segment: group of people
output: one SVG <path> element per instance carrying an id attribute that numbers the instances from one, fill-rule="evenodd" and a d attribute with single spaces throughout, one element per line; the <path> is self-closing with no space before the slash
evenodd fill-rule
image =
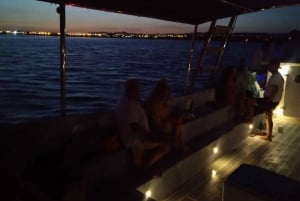
<path id="1" fill-rule="evenodd" d="M 221 78 L 221 83 L 218 92 L 220 94 L 218 98 L 227 105 L 231 105 L 234 109 L 235 113 L 234 114 L 237 118 L 247 122 L 251 123 L 255 114 L 265 113 L 265 118 L 266 132 L 258 133 L 261 135 L 261 139 L 271 141 L 272 139 L 273 120 L 272 119 L 273 111 L 279 103 L 281 99 L 283 91 L 284 81 L 283 76 L 277 71 L 280 67 L 280 60 L 276 59 L 270 59 L 267 65 L 267 70 L 272 74 L 264 87 L 264 92 L 263 97 L 260 97 L 259 86 L 255 78 L 252 74 L 248 72 L 243 58 L 238 68 L 233 67 L 229 67 L 225 69 Z"/>
<path id="2" fill-rule="evenodd" d="M 254 106 L 256 105 L 255 98 L 259 96 L 259 88 L 256 81 L 255 77 L 247 70 L 247 66 L 244 58 L 242 58 L 238 67 L 234 66 L 229 66 L 224 69 L 221 75 L 221 77 L 216 90 L 216 98 L 219 103 L 232 106 L 233 110 L 233 116 L 246 122 L 251 122 L 253 117 L 254 111 Z"/>
<path id="3" fill-rule="evenodd" d="M 173 150 L 185 150 L 186 146 L 182 139 L 182 115 L 180 111 L 173 110 L 169 105 L 171 93 L 167 80 L 163 79 L 159 80 L 146 100 L 142 102 L 140 99 L 140 84 L 138 79 L 130 79 L 125 82 L 123 94 L 116 105 L 115 112 L 120 134 L 120 140 L 124 147 L 130 150 L 133 161 L 137 167 L 149 168 L 169 152 Z M 268 66 L 268 71 L 272 74 L 266 85 L 263 97 L 259 97 L 259 89 L 255 78 L 248 71 L 244 60 L 242 58 L 238 72 L 236 68 L 227 68 L 222 79 L 222 89 L 218 92 L 223 94 L 219 98 L 227 104 L 232 105 L 237 113 L 247 122 L 251 122 L 254 114 L 265 113 L 266 127 L 266 131 L 261 137 L 261 139 L 272 141 L 273 120 L 272 119 L 273 111 L 280 101 L 283 91 L 284 80 L 282 76 L 278 71 L 280 67 L 280 61 L 276 59 L 270 59 Z"/>
<path id="4" fill-rule="evenodd" d="M 120 98 L 116 106 L 115 111 L 117 121 L 120 132 L 120 139 L 125 148 L 130 150 L 133 161 L 136 167 L 147 169 L 151 167 L 159 160 L 168 153 L 174 149 L 179 150 L 185 147 L 181 137 L 181 132 L 182 118 L 180 113 L 169 108 L 170 90 L 167 80 L 163 79 L 159 80 L 147 99 L 143 103 L 140 99 L 140 84 L 138 79 L 130 79 L 125 82 L 123 95 Z"/>

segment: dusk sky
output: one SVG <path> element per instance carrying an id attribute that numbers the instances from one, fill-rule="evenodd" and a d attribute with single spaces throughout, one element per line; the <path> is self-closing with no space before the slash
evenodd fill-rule
<path id="1" fill-rule="evenodd" d="M 193 32 L 193 25 L 187 25 L 183 24 L 151 19 L 147 18 L 110 13 L 99 11 L 73 7 L 67 7 L 66 10 L 67 28 L 67 32 L 116 32 L 120 31 L 140 33 L 182 33 Z M 48 31 L 55 32 L 59 32 L 59 16 L 56 12 L 57 5 L 33 0 L 1 0 L 0 5 L 0 30 Z M 266 32 L 285 33 L 295 29 L 300 30 L 300 5 L 293 7 L 280 8 L 243 15 L 238 17 L 237 23 L 234 32 Z M 208 23 L 199 25 L 198 31 L 207 31 Z"/>

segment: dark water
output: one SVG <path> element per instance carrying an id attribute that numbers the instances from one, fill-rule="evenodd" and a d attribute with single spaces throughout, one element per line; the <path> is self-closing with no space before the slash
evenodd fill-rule
<path id="1" fill-rule="evenodd" d="M 173 95 L 180 95 L 183 91 L 186 65 L 188 61 L 191 42 L 187 40 L 152 40 L 130 39 L 107 39 L 85 38 L 67 38 L 67 89 L 66 108 L 67 114 L 77 114 L 103 111 L 112 109 L 121 93 L 124 80 L 131 78 L 139 78 L 142 82 L 142 95 L 144 98 L 160 77 L 166 77 L 171 85 Z M 43 117 L 60 115 L 60 93 L 59 38 L 53 37 L 11 36 L 1 35 L 0 40 L 0 123 L 19 123 Z M 235 42 L 230 44 L 224 54 L 222 64 L 237 64 L 241 56 L 248 58 L 247 62 L 251 64 L 251 58 L 260 44 L 256 43 Z M 201 48 L 203 44 L 200 40 L 196 45 L 196 49 Z M 195 54 L 193 65 L 197 63 L 198 58 Z"/>

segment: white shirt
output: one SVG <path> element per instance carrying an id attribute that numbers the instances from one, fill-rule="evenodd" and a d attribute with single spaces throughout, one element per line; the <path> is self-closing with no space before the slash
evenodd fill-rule
<path id="1" fill-rule="evenodd" d="M 147 118 L 144 110 L 141 105 L 139 101 L 123 95 L 118 102 L 115 109 L 115 112 L 121 140 L 123 144 L 127 147 L 132 147 L 136 142 L 136 136 L 134 135 L 132 130 L 130 126 L 131 123 L 137 123 L 147 131 L 150 133 L 150 131 Z"/>
<path id="2" fill-rule="evenodd" d="M 282 76 L 279 72 L 275 72 L 274 74 L 273 72 L 270 78 L 267 83 L 266 89 L 264 95 L 266 97 L 270 97 L 272 90 L 272 85 L 274 85 L 278 87 L 277 95 L 270 100 L 275 103 L 279 103 L 281 99 L 283 91 L 284 80 Z"/>

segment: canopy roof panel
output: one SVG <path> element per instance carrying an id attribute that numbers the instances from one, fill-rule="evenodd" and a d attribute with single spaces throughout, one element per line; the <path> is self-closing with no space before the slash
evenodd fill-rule
<path id="1" fill-rule="evenodd" d="M 41 1 L 58 4 L 63 3 L 69 5 L 91 9 L 133 15 L 158 19 L 189 24 L 201 24 L 213 20 L 257 11 L 277 7 L 288 6 L 298 4 L 300 4 L 300 0 L 231 0 L 227 1 L 219 0 L 199 1 L 195 0 L 150 0 L 146 1 L 136 0 L 38 0 Z"/>

